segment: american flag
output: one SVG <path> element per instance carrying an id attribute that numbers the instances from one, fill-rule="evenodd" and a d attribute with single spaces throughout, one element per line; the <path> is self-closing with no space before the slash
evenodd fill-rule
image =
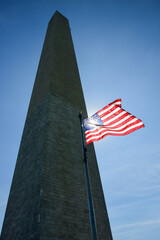
<path id="1" fill-rule="evenodd" d="M 85 132 L 86 138 L 86 143 L 88 144 L 94 141 L 97 141 L 103 138 L 108 135 L 115 135 L 119 136 L 126 135 L 142 127 L 144 127 L 144 125 L 142 121 L 123 109 L 121 107 L 121 99 L 118 99 L 113 102 L 109 104 L 96 113 L 90 117 L 88 118 L 83 120 L 83 124 Z"/>

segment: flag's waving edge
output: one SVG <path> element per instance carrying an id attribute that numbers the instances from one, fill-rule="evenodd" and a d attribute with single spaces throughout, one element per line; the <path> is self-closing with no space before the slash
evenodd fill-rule
<path id="1" fill-rule="evenodd" d="M 86 138 L 86 143 L 88 144 L 94 141 L 97 141 L 103 138 L 108 135 L 115 135 L 119 136 L 126 135 L 142 127 L 144 127 L 144 125 L 142 121 L 123 109 L 121 107 L 121 99 L 118 99 L 113 102 L 109 104 L 90 117 L 86 119 L 83 120 L 83 122 Z"/>

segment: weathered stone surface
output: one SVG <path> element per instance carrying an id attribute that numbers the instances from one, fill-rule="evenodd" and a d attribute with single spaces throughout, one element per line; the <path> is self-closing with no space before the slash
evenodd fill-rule
<path id="1" fill-rule="evenodd" d="M 85 118 L 87 115 L 76 60 L 69 27 L 68 20 L 59 13 L 56 12 L 49 23 L 45 41 L 38 69 L 22 138 L 12 184 L 7 207 L 1 236 L 1 240 L 91 240 L 91 235 L 88 206 L 83 163 L 79 122 L 78 115 L 78 111 L 82 110 Z M 104 198 L 93 145 L 91 143 L 88 147 L 88 159 L 92 192 L 99 240 L 111 240 L 112 238 Z"/>

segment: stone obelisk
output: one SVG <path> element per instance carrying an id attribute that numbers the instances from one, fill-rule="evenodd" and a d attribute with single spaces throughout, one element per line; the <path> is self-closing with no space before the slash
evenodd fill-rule
<path id="1" fill-rule="evenodd" d="M 82 109 L 83 117 L 87 117 L 86 109 L 73 45 L 68 20 L 58 12 L 56 11 L 49 23 L 32 94 L 21 142 L 14 174 L 10 192 L 0 240 L 91 240 L 91 234 L 87 196 L 83 163 L 80 130 L 78 112 Z M 92 194 L 95 211 L 97 230 L 99 240 L 111 240 L 112 236 L 106 208 L 96 159 L 93 145 L 89 144 L 87 152 Z"/>

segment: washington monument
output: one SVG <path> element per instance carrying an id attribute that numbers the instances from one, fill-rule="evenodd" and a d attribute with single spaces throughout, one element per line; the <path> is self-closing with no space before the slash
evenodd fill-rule
<path id="1" fill-rule="evenodd" d="M 36 76 L 20 146 L 10 192 L 1 234 L 1 240 L 91 240 L 91 232 L 84 170 L 82 153 L 80 129 L 78 116 L 78 112 L 82 110 L 85 119 L 87 114 L 78 70 L 68 19 L 56 11 L 49 23 Z M 112 240 L 112 236 L 98 169 L 94 148 L 91 142 L 87 147 L 87 152 L 92 194 L 95 214 L 98 240 Z"/>

